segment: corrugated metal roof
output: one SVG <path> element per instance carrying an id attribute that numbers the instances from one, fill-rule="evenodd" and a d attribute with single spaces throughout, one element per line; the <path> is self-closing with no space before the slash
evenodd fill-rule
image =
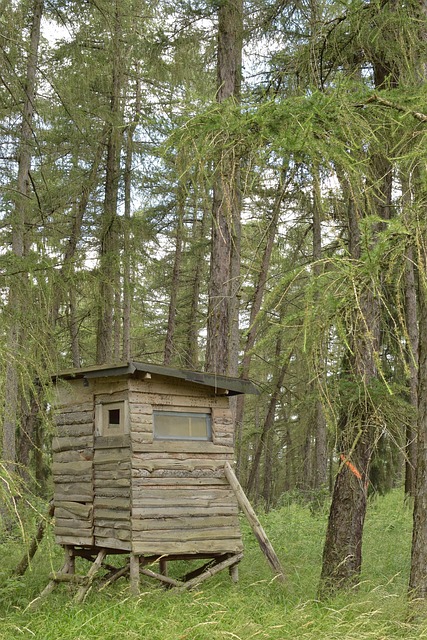
<path id="1" fill-rule="evenodd" d="M 248 393 L 258 395 L 260 392 L 257 386 L 251 381 L 232 377 L 183 369 L 172 368 L 160 365 L 129 361 L 131 362 L 105 365 L 96 365 L 89 367 L 65 370 L 57 373 L 54 378 L 70 379 L 75 378 L 94 378 L 135 374 L 136 371 L 179 379 L 220 390 L 225 390 L 229 391 L 231 395 Z"/>

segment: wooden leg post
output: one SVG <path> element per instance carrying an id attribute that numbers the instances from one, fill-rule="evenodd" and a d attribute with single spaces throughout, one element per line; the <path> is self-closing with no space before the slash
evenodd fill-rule
<path id="1" fill-rule="evenodd" d="M 72 575 L 76 574 L 75 573 L 75 558 L 74 551 L 73 547 L 69 546 L 65 546 L 64 548 L 65 552 L 65 561 L 68 565 L 68 573 Z"/>
<path id="2" fill-rule="evenodd" d="M 140 573 L 140 557 L 134 554 L 130 554 L 130 591 L 132 595 L 137 596 L 139 595 Z"/>
<path id="3" fill-rule="evenodd" d="M 160 558 L 159 563 L 159 568 L 160 574 L 167 577 L 168 576 L 168 572 L 167 561 L 165 558 Z"/>
<path id="4" fill-rule="evenodd" d="M 102 549 L 98 554 L 89 571 L 86 577 L 85 583 L 80 587 L 75 597 L 75 602 L 78 603 L 84 602 L 83 601 L 92 584 L 97 572 L 99 571 L 106 555 L 106 550 Z"/>
<path id="5" fill-rule="evenodd" d="M 236 584 L 238 581 L 239 577 L 238 564 L 235 564 L 229 568 L 229 572 L 232 582 Z"/>

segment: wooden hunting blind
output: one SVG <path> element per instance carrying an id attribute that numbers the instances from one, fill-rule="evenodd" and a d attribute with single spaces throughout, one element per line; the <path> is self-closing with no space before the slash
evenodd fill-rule
<path id="1" fill-rule="evenodd" d="M 53 443 L 53 459 L 55 534 L 56 541 L 65 547 L 69 560 L 64 573 L 73 573 L 73 559 L 77 554 L 88 558 L 113 553 L 129 553 L 131 582 L 136 590 L 139 574 L 147 563 L 160 558 L 160 575 L 165 575 L 166 561 L 184 558 L 206 558 L 219 565 L 234 557 L 236 564 L 241 557 L 242 541 L 238 518 L 238 500 L 225 471 L 234 456 L 234 425 L 228 399 L 232 395 L 258 392 L 254 384 L 240 379 L 134 362 L 124 364 L 71 370 L 56 375 L 56 417 L 57 431 Z"/>

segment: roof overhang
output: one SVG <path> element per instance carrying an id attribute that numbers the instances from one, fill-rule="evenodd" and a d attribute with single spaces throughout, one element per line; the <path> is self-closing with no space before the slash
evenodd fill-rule
<path id="1" fill-rule="evenodd" d="M 183 380 L 194 383 L 213 388 L 219 391 L 228 391 L 229 395 L 244 394 L 253 394 L 258 395 L 261 391 L 252 381 L 243 379 L 215 374 L 175 368 L 159 365 L 131 361 L 126 363 L 120 363 L 109 365 L 98 365 L 82 368 L 65 370 L 59 372 L 52 377 L 55 379 L 74 379 L 78 378 L 89 379 L 116 376 L 129 376 L 138 372 L 168 377 Z"/>

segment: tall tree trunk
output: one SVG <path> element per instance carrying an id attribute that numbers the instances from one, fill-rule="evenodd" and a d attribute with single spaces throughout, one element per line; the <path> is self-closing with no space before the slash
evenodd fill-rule
<path id="1" fill-rule="evenodd" d="M 314 414 L 315 442 L 314 461 L 313 484 L 314 488 L 317 489 L 327 486 L 328 478 L 328 460 L 327 437 L 327 427 L 324 409 L 321 400 L 317 398 L 315 401 Z"/>
<path id="2" fill-rule="evenodd" d="M 113 329 L 113 358 L 114 362 L 119 362 L 120 360 L 122 340 L 122 302 L 121 287 L 119 265 L 117 264 L 116 279 L 114 286 L 114 306 Z M 116 251 L 119 251 L 118 245 Z M 118 262 L 119 263 L 119 258 L 117 258 Z M 117 242 L 118 244 L 118 237 Z"/>
<path id="3" fill-rule="evenodd" d="M 73 286 L 72 280 L 74 272 L 74 260 L 76 256 L 78 243 L 81 237 L 82 227 L 89 200 L 97 181 L 97 177 L 105 145 L 105 137 L 107 133 L 105 128 L 98 143 L 91 166 L 87 174 L 87 178 L 83 182 L 80 196 L 78 202 L 76 203 L 69 229 L 67 241 L 62 259 L 62 265 L 55 283 L 54 297 L 51 314 L 51 323 L 53 327 L 57 323 L 59 315 L 60 307 L 67 294 L 71 297 L 70 291 Z M 69 287 L 65 294 L 63 288 L 64 284 Z M 71 298 L 69 303 L 71 308 L 72 304 Z"/>
<path id="4" fill-rule="evenodd" d="M 409 387 L 410 403 L 416 413 L 418 409 L 418 348 L 419 336 L 417 316 L 417 298 L 412 248 L 408 248 L 406 256 L 405 283 L 406 313 L 406 320 L 407 324 L 409 341 L 410 343 L 407 356 L 409 369 Z M 406 435 L 405 480 L 405 493 L 413 497 L 415 494 L 415 486 L 417 455 L 417 437 L 416 420 L 412 420 L 408 422 L 406 430 Z"/>
<path id="5" fill-rule="evenodd" d="M 99 141 L 90 169 L 83 183 L 81 193 L 74 212 L 70 226 L 69 235 L 62 259 L 62 265 L 55 280 L 53 302 L 50 314 L 52 330 L 59 319 L 61 305 L 68 295 L 68 320 L 73 368 L 77 368 L 81 366 L 79 335 L 78 308 L 75 287 L 73 280 L 74 272 L 74 263 L 77 251 L 78 243 L 81 237 L 83 222 L 91 194 L 96 184 L 98 172 L 104 150 L 106 130 L 104 130 Z"/>
<path id="6" fill-rule="evenodd" d="M 194 206 L 195 212 L 195 217 L 193 227 L 193 237 L 195 242 L 195 246 L 193 258 L 194 270 L 190 289 L 191 301 L 189 305 L 186 323 L 186 333 L 184 351 L 184 360 L 185 366 L 191 369 L 197 369 L 199 364 L 198 342 L 200 294 L 201 281 L 204 270 L 205 250 L 206 237 L 208 230 L 208 222 L 210 218 L 210 212 L 207 207 L 203 205 L 201 221 L 197 221 L 197 201 Z"/>
<path id="7" fill-rule="evenodd" d="M 72 283 L 70 283 L 69 298 L 69 318 L 70 336 L 73 367 L 78 368 L 81 366 L 79 337 L 79 328 L 77 316 L 77 310 L 76 293 Z"/>
<path id="8" fill-rule="evenodd" d="M 133 151 L 134 144 L 133 140 L 141 109 L 141 102 L 139 72 L 139 65 L 136 65 L 135 112 L 132 124 L 128 126 L 126 134 L 126 151 L 124 171 L 124 220 L 123 243 L 123 344 L 122 348 L 123 360 L 128 362 L 131 358 L 131 323 L 132 301 L 131 256 L 130 228 L 131 220 L 131 182 Z"/>
<path id="9" fill-rule="evenodd" d="M 131 359 L 131 328 L 132 306 L 131 264 L 130 253 L 131 248 L 130 237 L 131 209 L 131 176 L 133 149 L 133 133 L 128 128 L 126 142 L 126 152 L 124 172 L 124 219 L 123 242 L 123 341 L 122 348 L 123 360 L 128 363 Z"/>
<path id="10" fill-rule="evenodd" d="M 238 305 L 236 293 L 239 285 L 240 255 L 240 217 L 241 201 L 239 184 L 240 180 L 240 159 L 233 150 L 224 149 L 216 167 L 213 197 L 212 214 L 213 221 L 207 333 L 206 370 L 221 374 L 234 373 L 237 367 L 236 358 L 236 312 Z M 243 0 L 226 0 L 220 4 L 218 15 L 217 101 L 221 103 L 229 99 L 240 100 L 240 93 L 242 57 L 243 19 Z"/>
<path id="11" fill-rule="evenodd" d="M 164 357 L 163 361 L 164 365 L 170 365 L 174 354 L 175 344 L 174 346 L 175 336 L 177 307 L 180 282 L 182 256 L 184 227 L 184 215 L 186 198 L 185 193 L 185 186 L 179 178 L 176 193 L 176 222 L 177 220 L 174 260 L 170 290 L 170 299 L 168 313 L 168 320 L 164 351 Z M 178 164 L 178 174 L 180 173 L 179 168 L 179 161 Z"/>
<path id="12" fill-rule="evenodd" d="M 349 380 L 358 390 L 360 400 L 344 407 L 339 426 L 338 452 L 340 456 L 340 467 L 335 481 L 323 555 L 320 589 L 321 594 L 348 587 L 358 582 L 361 569 L 363 528 L 366 512 L 370 464 L 376 437 L 375 406 L 370 394 L 370 387 L 378 377 L 376 359 L 380 349 L 380 302 L 368 286 L 359 293 L 359 304 L 355 314 L 349 339 L 351 350 L 347 357 Z M 392 199 L 392 165 L 385 154 L 373 151 L 370 156 L 370 171 L 366 181 L 371 197 L 364 202 L 368 210 L 384 221 L 390 219 Z M 361 257 L 360 244 L 361 233 L 359 227 L 356 207 L 352 197 L 348 195 L 349 207 L 349 245 L 351 257 L 357 260 Z M 373 62 L 374 81 L 377 90 L 383 89 L 389 81 L 394 82 L 393 69 L 388 67 L 384 59 Z M 375 246 L 382 223 L 374 223 L 372 230 L 371 247 Z"/>
<path id="13" fill-rule="evenodd" d="M 418 257 L 419 281 L 419 323 L 420 329 L 419 338 L 418 387 L 417 462 L 416 485 L 414 505 L 412 546 L 410 578 L 409 583 L 410 595 L 414 598 L 427 598 L 427 505 L 426 501 L 427 491 L 427 329 L 427 256 L 426 252 L 427 232 L 424 226 L 421 232 L 421 238 L 418 244 L 420 253 Z"/>
<path id="14" fill-rule="evenodd" d="M 33 119 L 35 96 L 36 77 L 42 13 L 44 4 L 43 0 L 35 0 L 32 13 L 32 22 L 26 70 L 25 93 L 23 105 L 20 144 L 18 155 L 18 170 L 16 191 L 12 221 L 12 252 L 17 262 L 21 261 L 24 256 L 24 241 L 27 201 L 30 189 L 30 168 L 32 155 Z M 11 312 L 11 324 L 9 330 L 7 342 L 7 351 L 9 355 L 7 360 L 3 428 L 3 457 L 7 470 L 12 473 L 15 469 L 16 457 L 16 432 L 18 416 L 18 394 L 19 388 L 18 367 L 20 344 L 22 300 L 25 289 L 25 273 L 14 277 L 10 284 L 8 306 Z M 16 270 L 21 272 L 21 267 Z"/>
<path id="15" fill-rule="evenodd" d="M 413 519 L 413 527 L 409 589 L 409 594 L 413 599 L 427 599 L 427 249 L 427 231 L 425 214 L 427 197 L 425 186 L 426 182 L 426 171 L 417 167 L 414 173 L 416 189 L 413 197 L 420 209 L 416 221 L 416 240 L 414 244 L 418 249 L 417 261 L 418 285 L 419 332 L 418 337 L 418 390 L 417 439 L 417 459 Z M 426 19 L 427 15 L 427 5 L 425 1 L 418 4 L 420 39 L 425 46 L 427 39 Z M 418 60 L 416 69 L 419 83 L 425 83 L 427 79 L 427 64 L 424 56 Z"/>
<path id="16" fill-rule="evenodd" d="M 112 80 L 111 85 L 109 135 L 108 137 L 104 205 L 101 226 L 101 241 L 99 261 L 99 286 L 97 343 L 96 348 L 96 359 L 98 365 L 113 359 L 113 341 L 115 297 L 115 290 L 118 285 L 119 264 L 118 247 L 118 227 L 117 210 L 120 168 L 121 134 L 122 117 L 121 108 L 121 95 L 123 80 L 123 68 L 121 35 L 122 31 L 120 7 L 119 0 L 115 0 L 114 23 L 112 37 Z"/>
<path id="17" fill-rule="evenodd" d="M 415 497 L 415 486 L 417 455 L 417 439 L 416 414 L 418 410 L 418 359 L 419 337 L 417 302 L 417 292 L 414 261 L 415 261 L 414 246 L 409 246 L 406 253 L 405 270 L 405 315 L 408 339 L 407 352 L 407 361 L 409 372 L 409 401 L 414 410 L 414 418 L 409 420 L 406 427 L 405 458 L 405 495 Z M 409 181 L 405 178 L 402 182 L 402 197 L 404 210 L 403 215 L 407 219 L 412 199 Z"/>
<path id="18" fill-rule="evenodd" d="M 312 426 L 309 422 L 302 449 L 302 455 L 301 457 L 303 462 L 302 466 L 303 474 L 301 480 L 300 486 L 303 491 L 307 491 L 311 488 L 312 484 L 313 465 L 312 444 Z"/>
<path id="19" fill-rule="evenodd" d="M 274 433 L 273 429 L 270 429 L 267 434 L 264 456 L 264 472 L 262 496 L 263 496 L 264 506 L 265 510 L 269 511 L 272 502 L 274 467 Z"/>
<path id="20" fill-rule="evenodd" d="M 269 434 L 273 427 L 277 403 L 278 403 L 280 396 L 284 378 L 289 366 L 291 356 L 289 356 L 285 363 L 278 372 L 273 392 L 270 399 L 266 415 L 259 440 L 254 453 L 251 467 L 246 487 L 247 494 L 250 494 L 253 489 L 256 477 L 257 477 L 261 456 Z M 279 345 L 276 351 L 276 361 L 281 359 L 281 349 Z"/>
<path id="21" fill-rule="evenodd" d="M 314 410 L 314 432 L 315 440 L 314 461 L 313 485 L 316 490 L 325 485 L 327 481 L 327 426 L 322 403 L 320 399 L 316 396 Z M 313 165 L 313 272 L 314 278 L 318 281 L 323 271 L 321 262 L 322 256 L 322 232 L 321 228 L 322 210 L 320 178 L 320 171 L 318 165 Z M 318 369 L 318 378 L 316 382 L 318 388 L 322 388 L 325 383 L 323 372 L 324 371 L 325 353 L 324 345 L 320 342 L 316 356 L 316 365 Z M 319 300 L 318 288 L 316 283 L 315 302 Z"/>
<path id="22" fill-rule="evenodd" d="M 246 379 L 249 377 L 252 352 L 258 332 L 258 319 L 264 296 L 266 283 L 279 220 L 282 202 L 289 184 L 289 180 L 285 181 L 287 166 L 281 172 L 279 188 L 274 201 L 271 215 L 266 232 L 266 242 L 261 261 L 258 280 L 255 287 L 253 299 L 250 306 L 249 328 L 247 334 L 243 350 L 243 356 L 241 368 L 241 378 Z M 245 398 L 244 394 L 240 394 L 236 400 L 236 411 L 235 415 L 236 433 L 236 448 L 237 454 L 236 474 L 239 479 L 240 477 L 242 458 L 241 451 L 242 447 L 243 431 L 244 406 Z"/>
<path id="23" fill-rule="evenodd" d="M 340 466 L 335 481 L 323 555 L 320 590 L 321 595 L 354 585 L 358 580 L 361 568 L 362 556 L 362 539 L 367 501 L 367 490 L 371 457 L 375 441 L 374 418 L 375 409 L 372 405 L 369 388 L 377 376 L 376 355 L 379 351 L 380 335 L 380 310 L 378 301 L 368 288 L 361 291 L 359 297 L 359 308 L 355 310 L 351 334 L 348 338 L 351 350 L 346 357 L 346 366 L 348 382 L 358 389 L 359 402 L 345 402 L 338 426 L 338 451 L 340 458 Z M 352 257 L 356 259 L 360 256 L 359 233 L 357 218 L 357 209 L 350 200 L 349 207 L 349 216 L 350 246 L 353 252 Z"/>
<path id="24" fill-rule="evenodd" d="M 358 580 L 361 568 L 362 535 L 366 510 L 369 469 L 375 438 L 373 420 L 375 409 L 371 403 L 369 387 L 377 376 L 375 356 L 379 348 L 379 311 L 378 304 L 369 292 L 365 290 L 360 299 L 360 312 L 354 323 L 353 354 L 348 355 L 348 364 L 351 374 L 349 380 L 358 388 L 361 401 L 345 408 L 338 427 L 339 433 L 338 451 L 340 459 L 340 466 L 335 482 L 323 555 L 321 579 L 321 592 L 326 593 L 355 584 Z"/>

